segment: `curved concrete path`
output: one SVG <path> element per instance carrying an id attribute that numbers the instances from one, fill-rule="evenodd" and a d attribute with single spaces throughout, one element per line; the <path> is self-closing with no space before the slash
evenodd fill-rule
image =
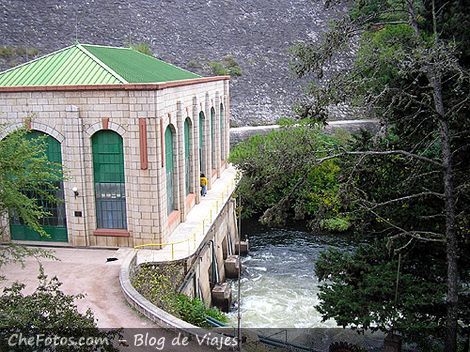
<path id="1" fill-rule="evenodd" d="M 108 249 L 49 248 L 59 260 L 40 259 L 46 274 L 51 278 L 56 275 L 63 284 L 61 290 L 68 294 L 86 294 L 85 298 L 75 301 L 80 312 L 85 312 L 88 308 L 92 309 L 99 328 L 125 328 L 123 335 L 130 347 L 121 347 L 121 351 L 153 351 L 157 350 L 155 346 L 134 346 L 135 334 L 147 334 L 159 338 L 164 337 L 166 341 L 164 351 L 207 351 L 207 349 L 193 341 L 185 348 L 172 346 L 171 341 L 176 336 L 174 332 L 161 329 L 155 324 L 129 306 L 122 293 L 119 282 L 119 275 L 121 264 L 130 249 L 124 248 L 118 250 Z M 15 281 L 26 283 L 25 294 L 31 294 L 38 285 L 39 264 L 36 259 L 27 257 L 24 268 L 18 263 L 7 265 L 1 268 L 1 274 L 5 276 L 6 280 L 0 283 L 0 291 Z M 106 262 L 107 258 L 117 257 L 118 261 Z"/>
<path id="2" fill-rule="evenodd" d="M 86 294 L 85 298 L 76 301 L 78 307 L 81 312 L 85 312 L 88 307 L 92 310 L 100 328 L 136 328 L 155 327 L 153 323 L 133 310 L 126 302 L 121 292 L 118 277 L 122 260 L 129 249 L 110 250 L 106 249 L 49 248 L 59 261 L 48 259 L 40 259 L 46 274 L 50 277 L 57 276 L 62 285 L 61 290 L 68 294 Z M 15 280 L 26 284 L 25 294 L 32 293 L 38 284 L 39 265 L 36 259 L 27 257 L 24 269 L 20 264 L 10 264 L 2 268 L 2 272 L 7 278 L 6 282 L 0 282 L 2 288 Z M 118 260 L 106 263 L 106 259 L 113 257 L 118 258 Z"/>

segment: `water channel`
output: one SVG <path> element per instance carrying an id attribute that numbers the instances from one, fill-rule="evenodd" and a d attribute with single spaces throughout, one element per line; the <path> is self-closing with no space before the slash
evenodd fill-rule
<path id="1" fill-rule="evenodd" d="M 315 264 L 321 253 L 332 247 L 353 250 L 353 242 L 342 236 L 319 236 L 311 234 L 304 229 L 270 229 L 251 221 L 242 224 L 242 232 L 250 241 L 250 253 L 242 259 L 241 298 L 240 306 L 243 328 L 252 328 L 263 336 L 270 336 L 311 348 L 316 351 L 326 351 L 332 342 L 345 341 L 365 347 L 367 351 L 382 351 L 383 337 L 380 333 L 360 335 L 351 330 L 339 328 L 334 320 L 322 321 L 322 317 L 315 307 L 320 302 L 317 296 L 320 284 L 314 270 Z M 238 310 L 236 306 L 229 314 L 230 325 L 237 327 Z M 232 286 L 234 302 L 237 302 L 237 283 L 233 281 Z"/>
<path id="2" fill-rule="evenodd" d="M 250 240 L 250 252 L 248 256 L 243 258 L 243 270 L 241 282 L 241 314 L 244 327 L 269 328 L 315 328 L 320 327 L 331 328 L 337 326 L 335 320 L 330 320 L 323 322 L 321 316 L 315 307 L 319 302 L 317 295 L 319 288 L 319 281 L 315 274 L 314 267 L 321 253 L 331 247 L 349 248 L 350 244 L 340 237 L 320 236 L 313 235 L 304 230 L 290 229 L 272 229 L 264 227 L 250 221 L 242 223 L 242 231 Z M 237 320 L 237 313 L 236 308 L 230 315 L 231 322 L 235 324 Z M 233 292 L 236 293 L 235 284 Z"/>

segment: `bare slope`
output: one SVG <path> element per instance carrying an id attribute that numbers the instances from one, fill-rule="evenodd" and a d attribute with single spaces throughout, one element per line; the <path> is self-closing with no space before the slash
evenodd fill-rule
<path id="1" fill-rule="evenodd" d="M 43 54 L 71 44 L 77 39 L 83 43 L 88 43 L 125 46 L 130 42 L 148 42 L 157 57 L 198 73 L 208 74 L 196 66 L 220 59 L 231 54 L 243 69 L 243 75 L 232 80 L 232 117 L 236 125 L 261 124 L 275 121 L 278 117 L 289 113 L 292 102 L 300 92 L 300 82 L 293 79 L 288 67 L 288 49 L 295 41 L 316 38 L 326 27 L 330 19 L 345 9 L 325 10 L 321 0 L 232 0 L 133 0 L 127 1 L 104 0 L 0 0 L 0 46 L 36 47 Z M 0 58 L 0 68 L 5 69 L 11 61 Z"/>

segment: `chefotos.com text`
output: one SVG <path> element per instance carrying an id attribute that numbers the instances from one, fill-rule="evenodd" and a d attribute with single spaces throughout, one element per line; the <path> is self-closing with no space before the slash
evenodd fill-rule
<path id="1" fill-rule="evenodd" d="M 39 334 L 31 336 L 26 336 L 21 333 L 16 333 L 11 335 L 8 339 L 8 345 L 11 347 L 22 346 L 35 347 L 80 346 L 104 346 L 111 345 L 107 337 L 86 336 L 78 337 L 69 337 L 53 335 Z"/>

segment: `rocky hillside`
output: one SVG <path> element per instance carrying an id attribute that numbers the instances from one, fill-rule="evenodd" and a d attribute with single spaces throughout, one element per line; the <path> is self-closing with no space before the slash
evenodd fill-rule
<path id="1" fill-rule="evenodd" d="M 148 42 L 156 57 L 197 72 L 210 73 L 207 68 L 209 62 L 222 60 L 225 56 L 232 56 L 241 68 L 242 76 L 232 79 L 232 117 L 234 125 L 261 124 L 273 122 L 279 117 L 290 113 L 292 103 L 300 94 L 302 83 L 292 77 L 288 67 L 289 58 L 288 49 L 295 41 L 314 39 L 326 28 L 328 21 L 345 10 L 344 7 L 326 10 L 322 0 L 133 0 L 126 1 L 107 0 L 0 0 L 0 46 L 37 49 L 39 56 L 76 42 L 122 46 L 140 42 Z M 37 53 L 32 49 L 28 51 L 18 50 L 17 55 L 0 55 L 0 68 L 4 69 L 13 64 L 30 58 Z"/>

